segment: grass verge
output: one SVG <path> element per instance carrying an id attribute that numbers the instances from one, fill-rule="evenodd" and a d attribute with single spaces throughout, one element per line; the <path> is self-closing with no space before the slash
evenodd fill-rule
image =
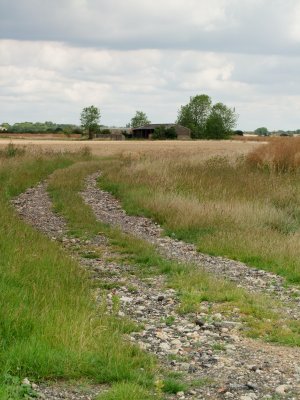
<path id="1" fill-rule="evenodd" d="M 49 379 L 89 379 L 95 382 L 127 382 L 147 388 L 152 386 L 155 369 L 155 363 L 153 359 L 136 347 L 124 342 L 122 336 L 122 326 L 116 323 L 115 319 L 103 314 L 99 316 L 90 296 L 90 282 L 74 260 L 67 256 L 58 244 L 51 241 L 21 220 L 9 203 L 10 198 L 17 195 L 46 177 L 55 170 L 67 167 L 76 162 L 89 159 L 81 155 L 42 155 L 38 157 L 20 154 L 0 158 L 0 252 L 1 256 L 0 263 L 0 398 L 12 398 L 16 399 L 26 397 L 28 389 L 15 383 L 26 377 L 34 381 Z M 9 381 L 4 377 L 13 377 Z"/>
<path id="2" fill-rule="evenodd" d="M 178 291 L 181 301 L 180 313 L 200 312 L 201 302 L 206 301 L 215 303 L 215 309 L 221 309 L 230 313 L 234 308 L 238 307 L 245 324 L 245 334 L 252 337 L 259 337 L 269 341 L 291 345 L 300 345 L 300 323 L 296 321 L 291 321 L 285 318 L 284 311 L 280 311 L 280 305 L 263 296 L 250 294 L 231 283 L 214 277 L 200 269 L 189 265 L 183 265 L 165 259 L 159 255 L 153 246 L 144 241 L 123 233 L 96 220 L 91 208 L 84 203 L 79 193 L 83 188 L 83 178 L 99 168 L 99 162 L 75 164 L 63 170 L 56 171 L 52 176 L 50 181 L 49 190 L 56 206 L 64 215 L 71 229 L 84 237 L 94 235 L 98 232 L 103 233 L 109 238 L 110 242 L 119 253 L 123 253 L 124 261 L 129 261 L 138 265 L 142 274 L 166 274 L 169 285 Z M 73 199 L 71 208 L 69 207 L 70 199 Z"/>

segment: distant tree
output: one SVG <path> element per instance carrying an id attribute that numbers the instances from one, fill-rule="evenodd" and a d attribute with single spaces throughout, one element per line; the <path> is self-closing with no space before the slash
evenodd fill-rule
<path id="1" fill-rule="evenodd" d="M 154 132 L 152 136 L 152 139 L 157 140 L 162 140 L 171 139 L 169 140 L 175 139 L 177 138 L 177 134 L 174 126 L 168 128 L 163 125 L 159 126 L 160 127 L 155 128 Z"/>
<path id="2" fill-rule="evenodd" d="M 178 114 L 177 123 L 182 125 L 191 129 L 191 134 L 192 138 L 196 138 L 222 139 L 229 137 L 236 124 L 237 118 L 236 112 L 220 102 L 213 105 L 209 96 L 202 94 L 190 98 L 190 102 L 186 105 L 181 107 Z"/>
<path id="3" fill-rule="evenodd" d="M 175 127 L 172 126 L 172 127 L 167 128 L 165 132 L 166 139 L 169 139 L 174 140 L 172 139 L 177 139 L 177 133 Z"/>
<path id="4" fill-rule="evenodd" d="M 101 116 L 100 111 L 98 108 L 92 105 L 93 106 L 86 107 L 82 110 L 80 118 L 81 124 L 82 127 L 84 131 L 88 133 L 88 139 L 92 140 L 96 132 L 99 128 L 100 116 Z"/>
<path id="5" fill-rule="evenodd" d="M 257 128 L 255 131 L 255 133 L 256 133 L 260 136 L 269 136 L 269 132 L 267 128 L 265 127 L 259 127 L 261 128 Z"/>
<path id="6" fill-rule="evenodd" d="M 105 129 L 101 129 L 100 132 L 102 134 L 110 135 L 111 134 L 111 130 L 108 128 L 103 128 Z"/>
<path id="7" fill-rule="evenodd" d="M 177 123 L 191 129 L 191 134 L 193 138 L 205 138 L 206 124 L 207 120 L 211 111 L 212 105 L 211 99 L 208 95 L 202 94 L 190 98 L 190 102 L 186 105 L 181 107 L 178 113 Z"/>
<path id="8" fill-rule="evenodd" d="M 150 121 L 145 113 L 141 111 L 136 111 L 136 112 L 135 116 L 131 119 L 130 127 L 133 128 L 137 128 L 144 125 L 149 124 L 150 124 Z"/>
<path id="9" fill-rule="evenodd" d="M 81 134 L 82 136 L 82 132 L 83 133 L 81 128 L 77 126 L 74 126 L 72 133 L 75 134 Z"/>
<path id="10" fill-rule="evenodd" d="M 1 124 L 0 125 L 1 126 L 6 129 L 7 129 L 8 132 L 11 128 L 10 124 L 5 122 L 4 122 Z"/>
<path id="11" fill-rule="evenodd" d="M 212 108 L 209 116 L 206 123 L 206 130 L 205 134 L 208 139 L 225 139 L 229 137 L 232 133 L 237 121 L 237 116 L 234 111 L 222 103 L 218 102 Z"/>

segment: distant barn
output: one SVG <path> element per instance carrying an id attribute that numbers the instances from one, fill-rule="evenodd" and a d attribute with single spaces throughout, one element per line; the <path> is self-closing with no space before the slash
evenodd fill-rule
<path id="1" fill-rule="evenodd" d="M 152 134 L 153 134 L 155 129 L 158 128 L 162 126 L 166 128 L 167 129 L 173 127 L 174 127 L 177 134 L 177 139 L 182 140 L 190 139 L 191 137 L 191 131 L 190 129 L 178 124 L 166 123 L 162 123 L 164 124 L 149 124 L 141 126 L 137 128 L 132 128 L 132 138 L 141 139 L 151 139 Z"/>

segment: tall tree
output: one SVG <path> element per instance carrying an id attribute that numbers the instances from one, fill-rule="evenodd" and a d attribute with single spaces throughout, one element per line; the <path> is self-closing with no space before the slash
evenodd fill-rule
<path id="1" fill-rule="evenodd" d="M 178 114 L 177 123 L 182 125 L 191 129 L 191 133 L 193 138 L 205 138 L 206 123 L 212 108 L 212 104 L 210 96 L 203 94 L 190 97 L 190 102 L 186 105 L 181 107 Z"/>
<path id="2" fill-rule="evenodd" d="M 80 118 L 82 128 L 88 133 L 88 137 L 89 139 L 93 139 L 95 132 L 99 129 L 100 117 L 101 116 L 100 111 L 98 108 L 92 105 L 93 106 L 86 107 L 82 110 Z"/>
<path id="3" fill-rule="evenodd" d="M 130 127 L 133 128 L 137 128 L 141 126 L 146 125 L 150 123 L 150 121 L 145 113 L 141 111 L 136 111 L 136 112 L 135 116 L 131 119 Z"/>
<path id="4" fill-rule="evenodd" d="M 269 134 L 268 129 L 265 127 L 261 127 L 259 128 L 258 128 L 255 130 L 255 134 L 256 133 L 261 136 L 268 136 Z"/>
<path id="5" fill-rule="evenodd" d="M 222 103 L 219 102 L 212 106 L 211 112 L 207 120 L 206 125 L 206 137 L 210 139 L 225 139 L 229 137 L 232 133 L 237 121 L 237 116 L 234 111 Z"/>
<path id="6" fill-rule="evenodd" d="M 190 98 L 190 102 L 188 104 L 181 107 L 178 114 L 177 123 L 178 123 L 191 129 L 191 134 L 193 138 L 202 138 L 219 139 L 228 137 L 231 133 L 236 124 L 237 116 L 234 111 L 222 103 L 217 103 L 213 106 L 211 99 L 208 95 L 202 94 Z"/>

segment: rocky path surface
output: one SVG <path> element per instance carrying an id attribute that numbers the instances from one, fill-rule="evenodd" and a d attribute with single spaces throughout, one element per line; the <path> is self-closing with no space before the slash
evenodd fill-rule
<path id="1" fill-rule="evenodd" d="M 45 184 L 41 184 L 35 188 L 30 189 L 15 200 L 14 204 L 21 215 L 30 223 L 45 233 L 53 240 L 59 240 L 78 260 L 82 266 L 88 270 L 96 288 L 94 294 L 101 308 L 103 301 L 103 296 L 107 298 L 108 312 L 117 313 L 119 317 L 128 317 L 142 326 L 140 330 L 126 335 L 125 339 L 135 343 L 158 357 L 161 363 L 170 374 L 188 385 L 181 388 L 178 393 L 167 395 L 167 399 L 231 399 L 246 400 L 282 398 L 292 400 L 300 399 L 300 350 L 271 345 L 243 338 L 240 334 L 241 320 L 237 309 L 229 316 L 210 313 L 212 304 L 203 302 L 200 314 L 179 315 L 177 311 L 179 301 L 175 291 L 166 287 L 165 276 L 142 276 L 137 267 L 125 264 L 118 260 L 119 255 L 112 250 L 104 236 L 99 235 L 90 242 L 68 237 L 65 222 L 53 212 Z M 248 269 L 245 265 L 227 260 L 197 254 L 193 246 L 167 238 L 160 238 L 161 228 L 147 219 L 127 216 L 118 203 L 111 195 L 97 188 L 95 174 L 87 179 L 85 192 L 81 194 L 100 220 L 119 226 L 125 231 L 139 236 L 155 244 L 166 256 L 203 265 L 210 271 L 230 278 L 250 290 L 266 290 L 272 293 L 277 293 L 290 304 L 291 315 L 298 315 L 297 303 L 290 299 L 290 292 L 282 287 L 283 281 L 275 275 L 260 271 Z M 38 388 L 44 398 L 49 400 L 68 399 L 92 399 L 103 387 L 94 387 L 84 392 L 47 386 Z M 92 252 L 101 255 L 94 258 L 81 256 Z"/>
<path id="2" fill-rule="evenodd" d="M 252 292 L 260 292 L 273 294 L 286 305 L 286 312 L 290 314 L 290 318 L 300 319 L 300 289 L 293 287 L 285 287 L 285 282 L 284 278 L 272 273 L 254 268 L 249 267 L 243 263 L 219 257 L 211 256 L 205 254 L 199 253 L 194 245 L 167 237 L 161 237 L 163 231 L 161 227 L 148 218 L 143 217 L 129 216 L 122 208 L 119 201 L 109 193 L 100 189 L 97 185 L 97 180 L 100 173 L 95 173 L 87 178 L 86 183 L 86 190 L 82 194 L 86 203 L 91 206 L 97 218 L 104 222 L 120 227 L 123 231 L 144 239 L 154 244 L 163 256 L 186 263 L 190 263 L 204 267 L 207 271 L 219 276 L 224 277 L 234 282 L 239 286 L 244 288 Z"/>

